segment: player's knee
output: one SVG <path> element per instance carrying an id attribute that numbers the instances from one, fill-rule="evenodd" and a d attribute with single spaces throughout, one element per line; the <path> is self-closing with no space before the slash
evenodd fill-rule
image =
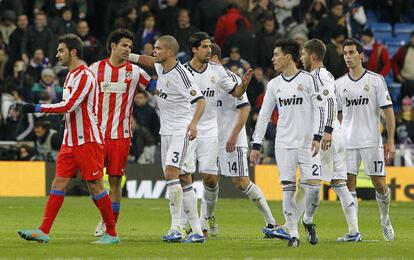
<path id="1" fill-rule="evenodd" d="M 247 187 L 250 181 L 248 178 L 238 177 L 234 177 L 233 179 L 232 177 L 232 182 L 235 186 L 237 188 L 242 191 L 246 190 Z"/>
<path id="2" fill-rule="evenodd" d="M 181 185 L 183 186 L 187 185 L 192 184 L 192 179 L 191 174 L 186 174 L 184 175 L 180 175 L 179 177 Z"/>
<path id="3" fill-rule="evenodd" d="M 217 186 L 218 182 L 218 177 L 215 175 L 204 174 L 203 177 L 203 181 L 204 185 L 211 188 L 215 188 Z"/>
<path id="4" fill-rule="evenodd" d="M 346 180 L 342 180 L 334 179 L 336 180 L 331 180 L 331 185 L 332 187 L 340 185 L 347 184 L 347 181 Z"/>
<path id="5" fill-rule="evenodd" d="M 67 189 L 66 188 L 70 181 L 70 178 L 68 178 L 56 177 L 53 181 L 52 185 L 52 189 L 55 190 L 63 191 Z"/>

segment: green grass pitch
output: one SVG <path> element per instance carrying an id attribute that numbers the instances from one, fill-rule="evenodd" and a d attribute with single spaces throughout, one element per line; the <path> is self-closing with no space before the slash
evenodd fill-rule
<path id="1" fill-rule="evenodd" d="M 264 239 L 260 229 L 264 226 L 262 217 L 251 202 L 247 199 L 238 200 L 220 199 L 215 213 L 220 227 L 219 237 L 209 239 L 205 244 L 169 244 L 162 242 L 160 238 L 168 230 L 170 221 L 167 200 L 123 200 L 118 228 L 121 239 L 121 244 L 106 246 L 88 244 L 95 240 L 93 232 L 98 219 L 98 211 L 87 197 L 67 197 L 53 228 L 50 243 L 42 244 L 21 240 L 16 231 L 22 228 L 36 228 L 41 220 L 46 198 L 0 198 L 0 259 L 62 259 L 66 258 L 77 259 L 101 259 L 176 258 L 199 259 L 203 258 L 226 259 L 236 258 L 241 259 L 267 258 L 282 259 L 414 259 L 414 203 L 391 203 L 391 218 L 396 234 L 395 242 L 384 242 L 379 223 L 379 211 L 375 201 L 361 202 L 359 214 L 360 226 L 364 241 L 360 243 L 336 243 L 336 238 L 346 233 L 347 229 L 339 202 L 322 202 L 315 217 L 320 242 L 314 246 L 307 243 L 302 226 L 300 227 L 301 243 L 300 248 L 287 248 L 287 241 L 272 239 Z M 278 221 L 284 223 L 280 202 L 271 202 L 270 207 Z"/>

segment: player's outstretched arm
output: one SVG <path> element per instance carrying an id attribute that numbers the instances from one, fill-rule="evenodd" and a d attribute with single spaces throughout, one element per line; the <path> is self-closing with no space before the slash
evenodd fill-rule
<path id="1" fill-rule="evenodd" d="M 145 67 L 154 68 L 155 60 L 155 58 L 151 56 L 134 54 L 135 53 L 131 53 L 129 56 L 128 60 L 131 62 L 139 64 L 145 66 Z"/>
<path id="2" fill-rule="evenodd" d="M 394 137 L 395 135 L 395 118 L 392 106 L 383 110 L 385 114 L 386 119 L 387 137 L 387 144 L 385 154 L 389 163 L 391 161 L 394 159 L 395 153 Z"/>
<path id="3" fill-rule="evenodd" d="M 196 101 L 196 107 L 192 120 L 188 126 L 187 129 L 187 134 L 191 140 L 195 139 L 197 136 L 197 124 L 199 121 L 204 111 L 205 107 L 205 99 L 203 98 L 201 98 Z"/>
<path id="4" fill-rule="evenodd" d="M 237 85 L 234 89 L 230 94 L 235 97 L 239 97 L 243 95 L 245 93 L 248 86 L 250 82 L 253 75 L 253 71 L 251 68 L 247 70 L 247 71 L 243 76 L 241 83 Z"/>
<path id="5" fill-rule="evenodd" d="M 238 116 L 236 122 L 234 126 L 231 134 L 227 141 L 226 146 L 226 151 L 230 153 L 234 151 L 235 150 L 235 146 L 240 132 L 246 123 L 249 115 L 250 110 L 250 106 L 247 102 L 246 105 L 238 109 Z"/>

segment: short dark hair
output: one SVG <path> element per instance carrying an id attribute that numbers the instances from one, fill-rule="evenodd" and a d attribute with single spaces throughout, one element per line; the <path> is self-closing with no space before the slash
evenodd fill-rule
<path id="1" fill-rule="evenodd" d="M 221 49 L 219 45 L 215 43 L 212 43 L 211 48 L 211 57 L 215 56 L 216 54 L 218 57 L 220 61 L 222 57 Z"/>
<path id="2" fill-rule="evenodd" d="M 81 59 L 82 59 L 83 55 L 83 50 L 82 41 L 77 35 L 70 33 L 66 34 L 65 34 L 59 37 L 58 41 L 59 45 L 60 43 L 64 43 L 68 49 L 70 51 L 74 49 L 77 51 L 77 55 L 76 56 Z"/>
<path id="3" fill-rule="evenodd" d="M 364 48 L 362 44 L 357 40 L 354 38 L 349 38 L 344 41 L 343 48 L 345 48 L 345 46 L 350 46 L 355 45 L 356 47 L 357 52 L 360 54 L 364 52 Z"/>
<path id="4" fill-rule="evenodd" d="M 39 121 L 34 124 L 34 128 L 39 128 L 48 129 L 49 127 L 49 126 L 46 122 L 42 121 Z"/>
<path id="5" fill-rule="evenodd" d="M 207 39 L 209 40 L 211 39 L 209 35 L 205 32 L 196 32 L 189 37 L 188 40 L 187 46 L 190 54 L 191 54 L 191 58 L 194 55 L 192 51 L 192 48 L 196 48 L 200 47 L 202 41 Z"/>
<path id="6" fill-rule="evenodd" d="M 313 39 L 306 41 L 304 44 L 304 49 L 310 54 L 315 54 L 319 61 L 323 61 L 326 51 L 326 47 L 324 43 L 320 40 L 318 39 Z"/>
<path id="7" fill-rule="evenodd" d="M 110 54 L 111 50 L 111 44 L 113 43 L 118 44 L 122 38 L 126 38 L 132 41 L 134 40 L 134 38 L 133 34 L 130 30 L 121 28 L 113 31 L 112 31 L 108 37 L 107 44 L 107 50 Z"/>
<path id="8" fill-rule="evenodd" d="M 292 39 L 284 39 L 280 40 L 277 40 L 275 44 L 275 48 L 280 47 L 283 53 L 285 54 L 289 54 L 291 55 L 293 60 L 295 63 L 299 62 L 300 52 L 300 46 L 297 42 Z"/>

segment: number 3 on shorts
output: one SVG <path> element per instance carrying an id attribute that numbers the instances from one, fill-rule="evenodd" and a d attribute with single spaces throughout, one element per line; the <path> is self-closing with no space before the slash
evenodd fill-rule
<path id="1" fill-rule="evenodd" d="M 172 159 L 173 164 L 174 163 L 177 163 L 179 161 L 179 157 L 180 153 L 178 152 L 173 152 L 174 156 Z"/>

